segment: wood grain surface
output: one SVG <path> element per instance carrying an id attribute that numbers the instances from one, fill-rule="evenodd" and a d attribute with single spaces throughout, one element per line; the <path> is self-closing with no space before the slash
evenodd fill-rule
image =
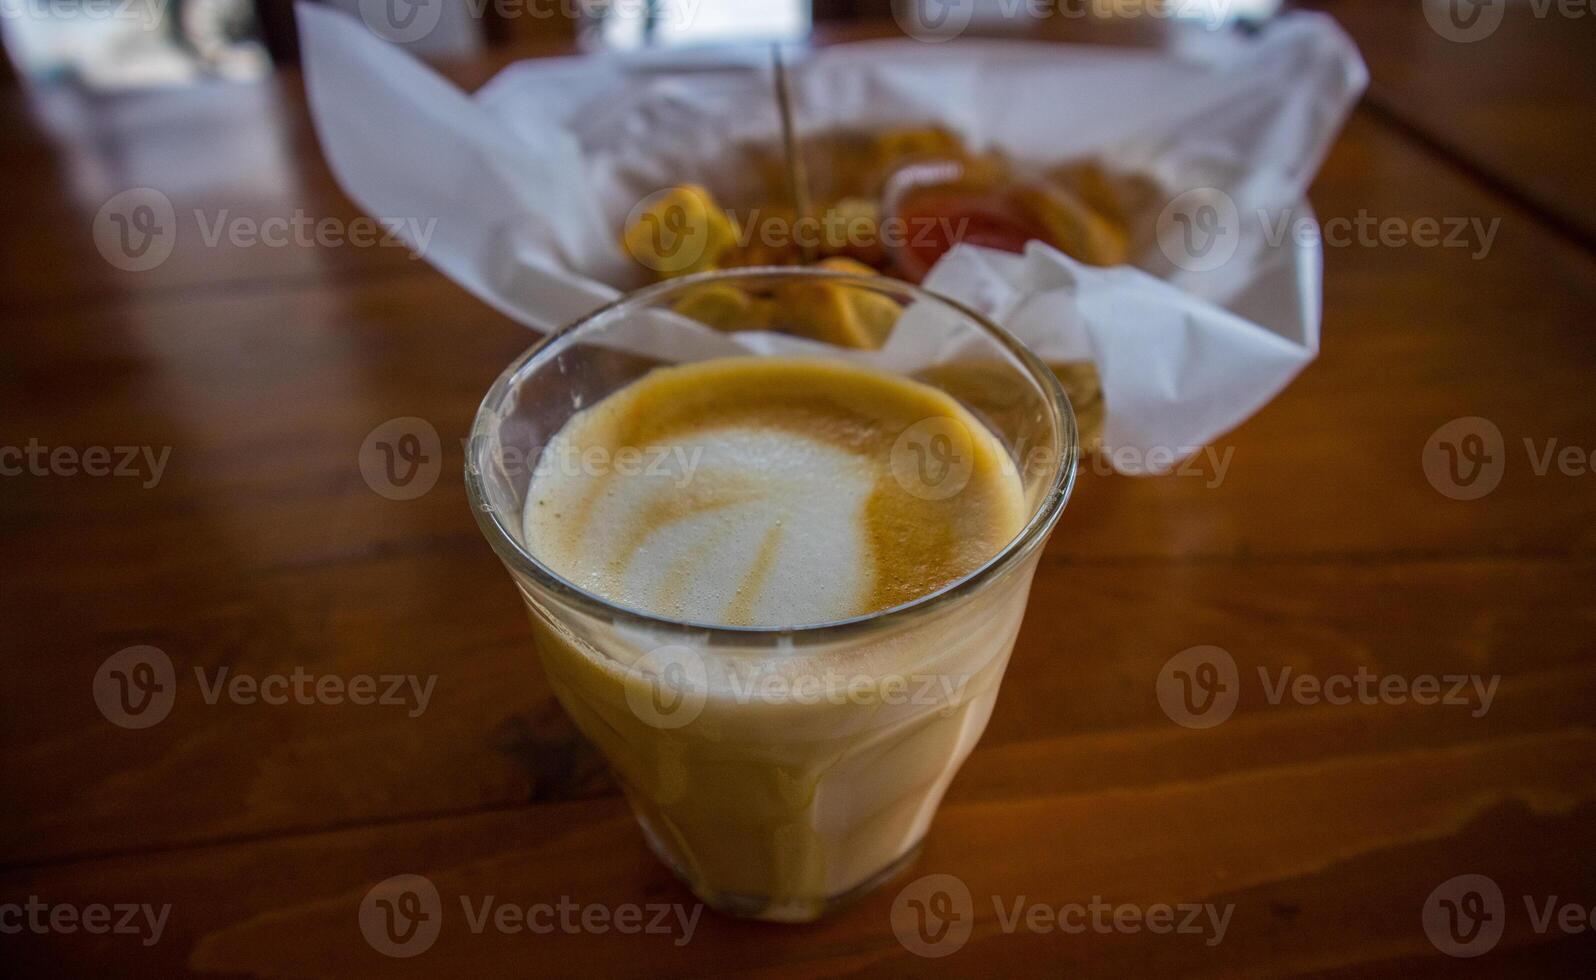
<path id="1" fill-rule="evenodd" d="M 1591 167 L 1593 140 L 1585 121 L 1596 93 L 1596 12 L 1588 3 L 1565 0 L 1432 0 L 1396 4 L 1379 0 L 1322 0 L 1312 5 L 1332 13 L 1357 41 L 1372 72 L 1367 106 L 1389 124 L 1408 130 L 1500 192 L 1538 208 L 1548 225 L 1588 246 L 1596 246 L 1596 173 Z"/>
<path id="2" fill-rule="evenodd" d="M 515 590 L 475 528 L 459 475 L 468 423 L 493 376 L 534 338 L 398 248 L 208 245 L 190 214 L 356 219 L 317 152 L 295 74 L 261 85 L 101 99 L 60 91 L 0 94 L 0 162 L 11 181 L 1 234 L 0 446 L 146 448 L 167 463 L 126 477 L 28 473 L 0 478 L 3 603 L 0 928 L 6 903 L 170 905 L 160 938 L 59 930 L 0 934 L 0 954 L 30 975 L 229 976 L 766 975 L 1588 975 L 1596 956 L 1596 473 L 1595 261 L 1587 246 L 1543 209 L 1588 222 L 1589 143 L 1548 154 L 1515 139 L 1543 115 L 1563 132 L 1583 127 L 1591 102 L 1421 112 L 1425 88 L 1460 63 L 1397 70 L 1363 37 L 1382 101 L 1353 118 L 1311 192 L 1318 218 L 1466 219 L 1496 228 L 1487 246 L 1328 246 L 1322 355 L 1268 408 L 1201 454 L 1185 475 L 1130 480 L 1089 465 L 1040 565 L 1027 618 L 988 732 L 954 784 L 915 869 L 834 918 L 806 928 L 745 923 L 702 911 L 647 850 L 603 765 L 551 700 Z M 435 678 L 424 712 L 400 705 L 208 703 L 195 673 L 416 676 Z M 473 931 L 467 907 L 494 904 L 673 905 L 694 918 L 691 933 Z M 180 216 L 177 247 L 156 270 L 125 273 L 100 258 L 91 229 L 104 200 L 137 185 L 161 189 Z M 362 937 L 357 910 L 375 883 L 404 872 L 427 876 L 441 896 L 442 933 L 422 956 L 386 958 Z M 163 722 L 137 731 L 111 724 L 92 697 L 97 669 L 119 649 L 157 646 L 176 669 L 176 702 Z M 1427 480 L 1420 454 L 1439 426 L 1470 415 L 1491 420 L 1504 437 L 1502 482 L 1481 500 L 1450 499 Z M 1158 702 L 1159 674 L 1179 651 L 1218 645 L 1236 662 L 1241 693 L 1230 720 L 1200 731 L 1175 724 Z M 413 500 L 385 499 L 362 479 L 357 456 L 374 427 L 397 417 L 424 418 L 441 437 L 436 485 Z M 1230 910 L 1222 940 L 1202 934 L 1032 928 L 1015 914 L 1097 899 L 1117 905 L 1194 904 Z M 926 874 L 954 875 L 971 893 L 971 936 L 947 958 L 916 957 L 893 932 L 893 899 Z M 1425 905 L 1462 874 L 1487 875 L 1503 893 L 1501 940 L 1477 959 L 1443 956 L 1424 925 Z M 1457 704 L 1357 703 L 1271 696 L 1281 673 L 1316 676 L 1473 677 Z M 1583 929 L 1536 925 L 1546 900 L 1583 908 Z M 1455 158 L 1446 148 L 1479 132 L 1490 154 Z"/>

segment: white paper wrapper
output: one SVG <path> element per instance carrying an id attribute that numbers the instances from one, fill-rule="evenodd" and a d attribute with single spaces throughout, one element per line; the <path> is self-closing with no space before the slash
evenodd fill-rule
<path id="1" fill-rule="evenodd" d="M 926 285 L 989 313 L 1049 361 L 1090 360 L 1098 365 L 1107 411 L 1103 440 L 1115 468 L 1138 473 L 1148 455 L 1182 458 L 1241 422 L 1282 389 L 1319 350 L 1321 255 L 1312 216 L 1304 192 L 1368 76 L 1354 46 L 1328 17 L 1294 13 L 1251 36 L 1195 30 L 1163 52 L 976 40 L 930 45 L 907 39 L 788 52 L 799 132 L 936 123 L 959 133 L 973 150 L 1000 148 L 1018 162 L 1046 165 L 1090 156 L 1112 171 L 1146 174 L 1167 191 L 1138 228 L 1134 266 L 1091 268 L 1037 242 L 1022 256 L 959 245 L 934 267 Z M 344 14 L 303 4 L 298 11 L 309 102 L 324 152 L 345 191 L 376 218 L 437 219 L 429 241 L 410 243 L 445 274 L 517 321 L 544 331 L 569 322 L 648 279 L 619 246 L 619 233 L 636 202 L 659 189 L 693 179 L 731 200 L 751 191 L 745 161 L 728 146 L 779 141 L 767 49 L 724 49 L 533 60 L 509 67 L 469 96 Z M 675 361 L 805 345 L 789 338 L 719 333 L 691 321 L 660 317 L 639 325 L 627 345 Z M 883 351 L 857 355 L 898 370 L 914 370 L 947 355 L 923 332 L 898 331 Z"/>

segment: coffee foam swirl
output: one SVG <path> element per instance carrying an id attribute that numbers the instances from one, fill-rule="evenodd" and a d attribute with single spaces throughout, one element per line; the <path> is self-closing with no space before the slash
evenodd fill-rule
<path id="1" fill-rule="evenodd" d="M 546 449 L 543 462 L 642 459 L 638 465 L 539 465 L 528 491 L 524 525 L 527 544 L 542 561 L 576 584 L 619 604 L 674 618 L 729 625 L 794 626 L 839 620 L 908 602 L 965 575 L 996 554 L 1023 526 L 1026 508 L 1019 479 L 998 440 L 947 394 L 906 378 L 837 361 L 790 358 L 726 358 L 655 370 L 571 418 Z M 939 450 L 960 455 L 961 484 L 951 494 L 926 493 L 904 474 L 904 437 L 929 427 L 952 436 Z"/>

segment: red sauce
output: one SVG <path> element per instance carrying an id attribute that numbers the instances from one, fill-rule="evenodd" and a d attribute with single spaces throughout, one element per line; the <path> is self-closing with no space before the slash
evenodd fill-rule
<path id="1" fill-rule="evenodd" d="M 918 283 L 941 256 L 960 242 L 1013 253 L 1022 253 L 1027 241 L 1045 237 L 1040 225 L 1023 210 L 999 194 L 954 188 L 927 188 L 909 193 L 899 207 L 898 216 L 902 222 L 906 245 L 894 251 L 899 274 L 908 281 Z"/>

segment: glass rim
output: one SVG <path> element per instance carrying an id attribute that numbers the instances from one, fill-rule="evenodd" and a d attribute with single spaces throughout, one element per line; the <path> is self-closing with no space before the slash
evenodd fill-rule
<path id="1" fill-rule="evenodd" d="M 684 634 L 720 633 L 750 639 L 761 637 L 802 637 L 807 641 L 832 639 L 926 613 L 973 594 L 1032 553 L 1056 524 L 1073 489 L 1077 473 L 1078 436 L 1075 412 L 1057 376 L 1019 339 L 967 305 L 919 286 L 889 277 L 796 266 L 753 266 L 675 277 L 619 297 L 552 332 L 528 348 L 500 373 L 484 396 L 473 419 L 466 448 L 465 479 L 474 517 L 497 555 L 513 569 L 584 610 L 609 619 L 664 632 Z M 706 282 L 774 278 L 823 278 L 878 291 L 890 290 L 947 307 L 976 325 L 1022 365 L 1041 389 L 1054 421 L 1053 469 L 1044 498 L 1018 533 L 983 564 L 935 590 L 898 605 L 839 620 L 787 626 L 752 626 L 712 623 L 668 617 L 618 603 L 571 582 L 538 559 L 506 525 L 488 499 L 483 475 L 473 459 L 478 442 L 518 378 L 571 344 L 578 332 L 684 287 Z"/>

